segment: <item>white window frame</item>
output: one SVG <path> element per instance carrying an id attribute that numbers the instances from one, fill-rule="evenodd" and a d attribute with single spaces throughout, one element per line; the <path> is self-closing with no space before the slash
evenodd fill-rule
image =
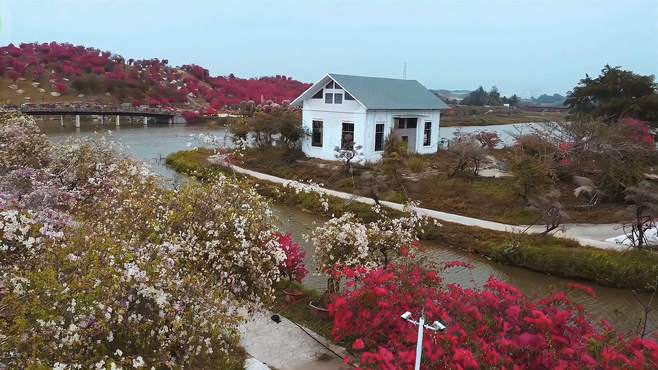
<path id="1" fill-rule="evenodd" d="M 386 126 L 384 122 L 376 122 L 375 125 L 374 141 L 373 146 L 374 152 L 382 152 L 384 151 L 386 136 Z M 378 133 L 377 128 L 380 124 L 382 127 L 382 133 L 381 131 L 382 136 L 381 149 L 377 150 L 377 135 Z"/>
<path id="2" fill-rule="evenodd" d="M 344 132 L 343 128 L 344 124 L 351 124 L 352 126 L 352 145 L 356 147 L 355 135 L 356 131 L 356 127 L 354 121 L 350 121 L 346 120 L 345 121 L 341 121 L 341 125 L 340 127 L 341 129 L 340 140 L 341 138 L 340 145 L 341 150 L 345 150 L 346 148 L 343 144 L 343 138 Z"/>
<path id="3" fill-rule="evenodd" d="M 423 130 L 423 145 L 424 147 L 428 147 L 432 146 L 432 130 L 433 122 L 431 121 L 424 121 Z M 427 144 L 425 144 L 425 133 L 429 130 L 425 127 L 428 123 L 430 124 L 429 133 L 428 132 L 429 143 Z"/>
<path id="4" fill-rule="evenodd" d="M 323 147 L 324 137 L 324 120 L 320 119 L 314 119 L 312 120 L 311 131 L 311 147 L 316 148 L 321 148 Z M 315 145 L 314 142 L 314 137 L 315 123 L 318 122 L 321 124 L 320 139 L 320 145 Z"/>

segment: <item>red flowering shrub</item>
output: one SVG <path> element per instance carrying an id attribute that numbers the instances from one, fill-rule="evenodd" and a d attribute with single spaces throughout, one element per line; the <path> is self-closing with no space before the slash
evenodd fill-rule
<path id="1" fill-rule="evenodd" d="M 288 278 L 290 282 L 295 281 L 301 283 L 308 273 L 304 262 L 305 252 L 299 244 L 293 241 L 290 233 L 284 234 L 276 232 L 275 234 L 280 248 L 284 253 L 286 257 L 286 260 L 281 262 L 279 266 L 279 271 Z"/>
<path id="2" fill-rule="evenodd" d="M 592 369 L 654 369 L 658 363 L 658 343 L 644 339 L 628 340 L 616 334 L 606 322 L 600 330 L 591 324 L 580 307 L 572 303 L 564 293 L 558 293 L 540 300 L 531 300 L 517 289 L 492 277 L 481 290 L 465 289 L 457 285 L 445 285 L 435 272 L 413 265 L 391 265 L 360 275 L 350 274 L 359 284 L 349 284 L 353 288 L 334 298 L 329 308 L 334 317 L 333 334 L 336 340 L 347 341 L 358 356 L 357 362 L 361 368 L 376 369 L 410 369 L 414 366 L 417 327 L 401 319 L 400 314 L 409 310 L 416 318 L 423 307 L 429 323 L 437 319 L 448 327 L 444 332 L 426 331 L 423 344 L 423 367 L 427 369 L 447 368 L 462 369 Z"/>
<path id="3" fill-rule="evenodd" d="M 197 102 L 219 109 L 226 105 L 236 105 L 243 100 L 263 101 L 268 98 L 277 101 L 293 99 L 309 86 L 285 76 L 276 76 L 246 79 L 238 78 L 232 75 L 212 77 L 207 69 L 196 65 L 185 65 L 179 68 L 169 66 L 167 60 L 152 59 L 146 60 L 126 60 L 121 56 L 91 48 L 63 43 L 53 43 L 45 44 L 20 44 L 18 47 L 12 44 L 0 48 L 0 74 L 13 80 L 22 77 L 42 82 L 42 78 L 55 81 L 60 81 L 66 78 L 71 80 L 91 74 L 97 76 L 105 90 L 121 101 L 131 101 L 150 97 L 165 105 L 177 102 L 186 102 L 188 97 L 203 99 Z"/>
<path id="4" fill-rule="evenodd" d="M 64 93 L 68 92 L 68 86 L 66 83 L 62 82 L 56 82 L 54 86 L 56 91 L 61 94 L 66 94 Z"/>
<path id="5" fill-rule="evenodd" d="M 197 111 L 184 111 L 182 114 L 183 117 L 187 123 L 194 123 L 198 121 L 200 117 L 200 113 Z"/>

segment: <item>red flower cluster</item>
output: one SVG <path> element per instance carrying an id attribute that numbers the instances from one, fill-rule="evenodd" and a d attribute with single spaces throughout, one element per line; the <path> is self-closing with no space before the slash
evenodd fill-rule
<path id="1" fill-rule="evenodd" d="M 280 248 L 285 254 L 286 260 L 279 265 L 280 272 L 287 277 L 290 281 L 294 280 L 301 283 L 308 273 L 304 262 L 305 252 L 299 244 L 293 241 L 290 233 L 284 234 L 276 232 L 275 235 Z"/>
<path id="2" fill-rule="evenodd" d="M 282 102 L 294 98 L 310 86 L 282 75 L 252 79 L 241 79 L 232 75 L 212 77 L 206 69 L 196 65 L 185 65 L 181 67 L 170 67 L 166 59 L 135 60 L 131 59 L 127 61 L 121 56 L 96 49 L 52 42 L 40 44 L 32 43 L 16 46 L 12 44 L 0 48 L 0 72 L 4 77 L 16 80 L 21 77 L 33 81 L 51 84 L 51 89 L 64 94 L 72 89 L 79 93 L 103 93 L 108 92 L 121 101 L 132 102 L 146 102 L 154 106 L 166 106 L 178 103 L 186 103 L 189 98 L 199 99 L 206 105 L 206 109 L 218 110 L 228 106 L 234 106 L 245 100 Z"/>
<path id="3" fill-rule="evenodd" d="M 336 340 L 348 341 L 359 358 L 355 359 L 360 368 L 377 369 L 410 369 L 414 366 L 417 327 L 399 318 L 402 312 L 410 311 L 417 317 L 423 308 L 428 321 L 439 320 L 448 327 L 444 332 L 426 331 L 423 346 L 423 367 L 428 369 L 443 368 L 466 369 L 620 369 L 655 369 L 658 364 L 658 343 L 647 339 L 628 340 L 614 333 L 608 324 L 599 329 L 590 323 L 580 307 L 572 303 L 564 293 L 557 293 L 540 300 L 531 300 L 517 289 L 492 277 L 482 290 L 465 289 L 457 285 L 447 285 L 434 273 L 415 265 L 389 265 L 388 267 L 371 271 L 359 276 L 351 275 L 359 284 L 350 284 L 353 288 L 334 298 L 330 306 L 334 319 L 333 334 Z"/>

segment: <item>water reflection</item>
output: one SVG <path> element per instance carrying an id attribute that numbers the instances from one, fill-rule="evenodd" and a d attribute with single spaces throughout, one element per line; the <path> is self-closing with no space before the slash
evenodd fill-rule
<path id="1" fill-rule="evenodd" d="M 226 133 L 228 131 L 223 127 L 209 127 L 205 125 L 153 125 L 145 126 L 141 124 L 135 124 L 131 125 L 126 123 L 119 127 L 112 125 L 102 125 L 98 123 L 84 122 L 79 129 L 70 125 L 63 127 L 52 121 L 42 121 L 39 125 L 44 133 L 54 142 L 62 142 L 72 137 L 82 137 L 96 135 L 111 135 L 112 139 L 121 142 L 132 156 L 137 159 L 148 163 L 157 174 L 170 179 L 177 175 L 174 171 L 165 166 L 164 161 L 167 155 L 177 151 L 190 149 L 189 144 L 198 145 L 194 139 L 200 134 L 211 134 L 217 136 L 220 140 L 224 139 L 228 140 Z"/>

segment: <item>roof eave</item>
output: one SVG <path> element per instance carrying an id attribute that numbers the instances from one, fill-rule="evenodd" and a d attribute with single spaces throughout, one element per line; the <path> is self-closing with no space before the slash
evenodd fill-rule
<path id="1" fill-rule="evenodd" d="M 317 81 L 308 88 L 290 103 L 293 106 L 301 106 L 301 104 L 305 98 L 305 96 L 309 94 L 311 90 L 312 90 L 322 81 L 327 77 L 330 77 L 329 74 L 325 74 L 321 79 Z"/>

